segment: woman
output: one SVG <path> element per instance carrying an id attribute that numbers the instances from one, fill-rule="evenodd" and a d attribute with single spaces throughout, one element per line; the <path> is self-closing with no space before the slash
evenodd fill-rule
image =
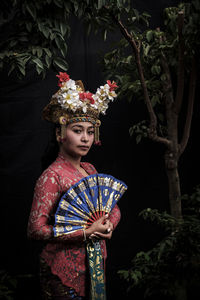
<path id="1" fill-rule="evenodd" d="M 59 144 L 59 153 L 57 159 L 45 170 L 36 183 L 33 202 L 28 224 L 28 236 L 31 238 L 46 241 L 46 245 L 41 254 L 41 281 L 44 299 L 88 299 L 89 291 L 89 279 L 85 244 L 88 240 L 95 239 L 100 239 L 101 251 L 104 261 L 107 255 L 106 250 L 105 240 L 111 238 L 112 234 L 120 219 L 120 210 L 116 204 L 109 216 L 105 215 L 93 223 L 89 228 L 64 235 L 58 237 L 54 237 L 53 228 L 54 223 L 53 218 L 61 196 L 73 185 L 86 176 L 97 173 L 93 165 L 85 162 L 81 162 L 81 158 L 87 154 L 94 142 L 99 143 L 99 131 L 100 122 L 98 119 L 99 113 L 104 113 L 108 106 L 109 101 L 116 97 L 114 90 L 117 84 L 108 81 L 106 85 L 99 88 L 95 95 L 85 92 L 81 81 L 72 81 L 67 73 L 60 73 L 59 78 L 59 90 L 52 98 L 50 102 L 44 110 L 43 115 L 45 119 L 54 123 L 60 124 L 56 129 L 56 138 Z"/>

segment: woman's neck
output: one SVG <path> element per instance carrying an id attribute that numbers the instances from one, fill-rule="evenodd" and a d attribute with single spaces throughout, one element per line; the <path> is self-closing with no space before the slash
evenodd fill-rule
<path id="1" fill-rule="evenodd" d="M 59 153 L 68 161 L 76 168 L 79 168 L 80 167 L 81 157 L 82 156 L 72 156 L 64 151 L 60 150 L 60 151 Z"/>

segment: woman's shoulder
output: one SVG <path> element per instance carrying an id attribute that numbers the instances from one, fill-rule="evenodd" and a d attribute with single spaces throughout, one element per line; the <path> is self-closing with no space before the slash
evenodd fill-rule
<path id="1" fill-rule="evenodd" d="M 49 165 L 45 170 L 43 170 L 37 181 L 39 182 L 49 180 L 53 180 L 52 178 L 58 177 L 59 171 L 59 165 L 57 161 L 57 159 Z"/>

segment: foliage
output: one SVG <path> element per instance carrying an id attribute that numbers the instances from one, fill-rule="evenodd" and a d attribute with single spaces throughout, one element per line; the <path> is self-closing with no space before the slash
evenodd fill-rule
<path id="1" fill-rule="evenodd" d="M 178 29 L 178 19 L 180 14 L 184 14 L 184 23 L 182 40 L 184 40 L 183 53 L 184 51 L 184 63 L 182 72 L 185 76 L 183 85 L 188 89 L 189 78 L 192 66 L 191 62 L 193 57 L 197 58 L 195 63 L 199 63 L 199 59 L 200 11 L 200 0 L 195 0 L 190 3 L 182 3 L 177 7 L 170 7 L 165 9 L 164 14 L 164 25 L 162 29 L 158 28 L 154 29 L 149 29 L 149 15 L 145 13 L 140 15 L 137 11 L 132 9 L 125 16 L 124 13 L 125 8 L 121 11 L 121 20 L 123 20 L 123 26 L 136 41 L 139 49 L 142 68 L 145 76 L 145 82 L 150 100 L 158 121 L 158 131 L 161 137 L 167 137 L 166 125 L 167 121 L 166 118 L 165 103 L 166 93 L 170 93 L 169 86 L 167 92 L 165 87 L 167 78 L 166 67 L 163 66 L 163 56 L 167 63 L 167 67 L 171 78 L 173 91 L 172 92 L 175 98 L 178 82 L 180 58 L 179 47 L 180 39 Z M 114 45 L 112 50 L 105 55 L 103 61 L 105 72 L 108 78 L 115 78 L 120 87 L 119 97 L 121 95 L 130 101 L 140 100 L 144 100 L 143 88 L 139 79 L 137 63 L 135 56 L 130 46 L 130 42 L 127 38 L 123 37 L 119 42 Z M 144 123 L 143 126 L 138 133 L 138 124 L 129 129 L 131 134 L 135 133 L 137 141 L 141 139 L 141 132 L 143 132 L 142 136 L 146 137 L 147 127 L 147 123 L 144 131 Z M 128 16 L 131 11 L 132 17 Z"/>
<path id="2" fill-rule="evenodd" d="M 26 69 L 31 63 L 36 69 L 37 73 L 45 75 L 46 70 L 52 67 L 67 70 L 68 64 L 66 60 L 67 52 L 67 39 L 70 35 L 70 16 L 73 15 L 79 18 L 83 18 L 88 26 L 88 33 L 92 30 L 97 31 L 101 26 L 105 40 L 107 35 L 107 31 L 116 27 L 109 23 L 109 16 L 105 7 L 106 1 L 86 0 L 81 1 L 77 0 L 49 0 L 45 1 L 35 0 L 2 0 L 0 4 L 0 15 L 1 19 L 0 28 L 0 34 L 1 38 L 0 47 L 0 69 L 7 68 L 9 76 L 14 70 L 21 79 L 26 73 Z M 125 6 L 126 3 L 131 1 L 118 0 L 118 1 L 113 0 L 108 2 L 114 14 L 118 14 L 121 10 L 125 11 L 124 7 L 131 17 L 139 14 L 136 10 L 130 11 L 130 4 Z"/>
<path id="3" fill-rule="evenodd" d="M 0 28 L 1 41 L 0 46 L 0 68 L 8 67 L 8 75 L 14 71 L 24 76 L 26 72 L 26 68 L 29 63 L 35 66 L 38 74 L 43 73 L 45 76 L 45 70 L 53 66 L 65 70 L 69 67 L 66 60 L 67 52 L 67 39 L 70 34 L 70 29 L 69 20 L 72 15 L 82 18 L 87 25 L 87 32 L 90 33 L 92 29 L 95 32 L 101 30 L 105 40 L 110 30 L 116 30 L 116 20 L 122 19 L 126 27 L 135 38 L 142 41 L 142 45 L 144 57 L 152 66 L 151 70 L 154 76 L 161 74 L 161 70 L 158 60 L 154 59 L 152 64 L 153 51 L 155 45 L 152 42 L 156 43 L 159 34 L 152 30 L 142 31 L 140 30 L 149 25 L 149 14 L 145 13 L 141 14 L 131 6 L 131 0 L 113 0 L 109 1 L 101 0 L 85 0 L 81 1 L 75 0 L 66 1 L 62 0 L 49 0 L 45 1 L 35 0 L 24 1 L 18 0 L 2 0 L 0 6 L 1 25 Z M 104 58 L 105 65 L 108 71 L 111 70 L 113 65 L 117 60 L 117 72 L 114 74 L 118 79 L 122 87 L 121 92 L 127 91 L 129 98 L 132 98 L 133 91 L 137 98 L 137 94 L 141 89 L 140 82 L 134 78 L 134 58 L 126 53 L 128 45 L 126 40 L 122 39 L 119 44 L 119 48 L 113 51 Z M 188 33 L 193 32 L 192 41 L 192 45 L 196 45 L 199 22 L 198 14 L 199 12 L 199 1 L 195 0 L 192 9 L 197 11 L 192 15 L 188 4 L 187 12 L 190 16 L 187 29 Z M 157 46 L 158 51 L 162 48 L 169 49 L 176 45 L 176 35 L 173 29 L 176 22 L 177 12 L 174 7 L 171 11 L 166 11 L 167 21 L 172 33 L 174 34 L 174 38 L 163 45 Z M 157 104 L 162 96 L 158 93 L 152 94 L 152 101 Z M 158 85 L 158 83 L 155 79 L 154 82 L 149 82 L 150 89 L 153 84 Z M 186 42 L 191 46 L 191 38 Z M 194 24 L 196 24 L 196 30 L 194 30 Z M 158 92 L 160 86 L 156 87 Z"/>
<path id="4" fill-rule="evenodd" d="M 137 23 L 143 25 L 148 23 L 148 19 L 150 16 L 147 12 L 140 15 L 138 11 L 133 7 L 130 0 L 112 0 L 108 1 L 104 0 L 97 1 L 89 0 L 87 5 L 84 8 L 84 13 L 81 14 L 84 16 L 84 22 L 86 22 L 88 34 L 92 30 L 95 32 L 101 31 L 105 41 L 108 33 L 110 31 L 116 30 L 117 26 L 115 20 L 119 20 L 121 17 L 125 22 L 127 28 L 131 28 L 133 34 L 138 31 Z"/>
<path id="5" fill-rule="evenodd" d="M 23 1 L 19 0 L 2 0 L 0 5 L 1 7 L 1 22 L 0 33 L 1 37 L 0 50 L 0 68 L 7 68 L 8 72 L 8 75 L 14 71 L 21 77 L 25 75 L 27 66 L 31 63 L 36 69 L 37 73 L 45 75 L 46 70 L 51 67 L 59 68 L 66 70 L 68 66 L 65 58 L 67 54 L 67 49 L 66 38 L 70 35 L 69 17 L 74 8 L 73 1 L 49 0 L 46 1 L 34 0 Z"/>
<path id="6" fill-rule="evenodd" d="M 140 252 L 133 258 L 131 269 L 118 271 L 122 278 L 129 282 L 129 288 L 138 287 L 144 289 L 144 297 L 155 296 L 165 296 L 172 297 L 176 296 L 179 300 L 177 294 L 181 294 L 183 300 L 185 291 L 198 286 L 200 278 L 200 246 L 199 242 L 200 238 L 200 184 L 191 196 L 185 195 L 181 198 L 184 204 L 184 216 L 183 220 L 178 220 L 165 212 L 159 213 L 157 210 L 148 208 L 139 214 L 146 220 L 149 220 L 155 222 L 165 230 L 166 234 L 162 241 L 157 244 L 154 248 L 146 252 Z"/>

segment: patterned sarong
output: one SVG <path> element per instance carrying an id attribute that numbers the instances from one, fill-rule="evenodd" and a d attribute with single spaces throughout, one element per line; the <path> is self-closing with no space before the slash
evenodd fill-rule
<path id="1" fill-rule="evenodd" d="M 89 265 L 90 279 L 90 300 L 106 300 L 105 282 L 104 273 L 104 264 L 99 241 L 95 241 L 95 242 L 92 241 L 87 243 L 87 253 Z"/>

